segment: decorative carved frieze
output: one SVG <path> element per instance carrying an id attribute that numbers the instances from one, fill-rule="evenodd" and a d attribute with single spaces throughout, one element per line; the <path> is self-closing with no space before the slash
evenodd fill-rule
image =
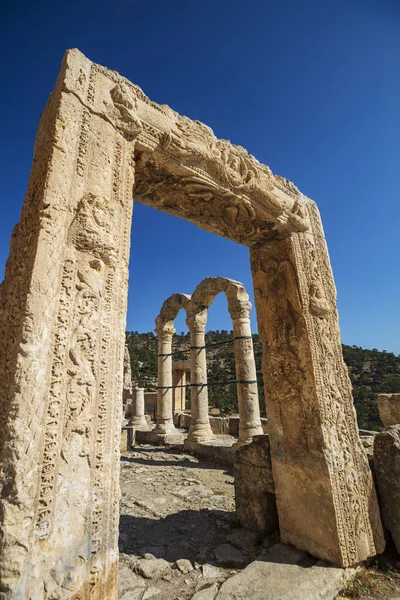
<path id="1" fill-rule="evenodd" d="M 382 550 L 381 523 L 371 476 L 359 439 L 347 372 L 341 354 L 334 284 L 317 208 L 288 181 L 275 175 L 241 147 L 216 138 L 211 129 L 147 98 L 141 89 L 114 72 L 89 62 L 77 49 L 67 52 L 54 91 L 41 118 L 35 146 L 35 159 L 20 222 L 13 232 L 5 279 L 0 288 L 0 452 L 1 598 L 64 598 L 68 600 L 117 600 L 118 468 L 130 230 L 133 198 L 252 248 L 251 252 L 260 335 L 264 346 L 263 367 L 269 414 L 272 460 L 282 538 L 316 555 L 347 566 Z M 242 406 L 249 406 L 240 439 L 247 441 L 260 428 L 254 365 L 248 360 L 251 352 L 248 296 L 240 282 L 210 277 L 190 296 L 180 295 L 167 304 L 156 328 L 160 336 L 160 389 L 171 390 L 171 345 L 174 318 L 181 307 L 186 309 L 191 330 L 193 385 L 198 391 L 193 406 L 193 420 L 198 424 L 198 439 L 208 431 L 208 421 L 204 331 L 208 307 L 221 290 L 226 294 L 234 321 Z M 165 429 L 171 426 L 170 408 L 159 415 Z"/>

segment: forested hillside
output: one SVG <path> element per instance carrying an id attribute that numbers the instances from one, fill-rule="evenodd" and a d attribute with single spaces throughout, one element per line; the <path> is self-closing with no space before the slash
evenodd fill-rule
<path id="1" fill-rule="evenodd" d="M 377 394 L 381 392 L 400 392 L 400 357 L 386 351 L 366 350 L 359 347 L 343 345 L 343 352 L 353 386 L 354 399 L 360 428 L 376 430 L 381 427 L 376 400 Z M 210 408 L 219 408 L 222 414 L 237 413 L 236 385 L 228 382 L 235 379 L 235 367 L 233 343 L 228 342 L 234 338 L 232 332 L 219 330 L 206 333 L 206 343 L 213 345 L 207 349 L 207 358 Z M 152 333 L 127 332 L 126 337 L 130 353 L 133 379 L 140 387 L 155 390 L 157 383 L 157 336 Z M 253 335 L 262 416 L 265 416 L 265 410 L 261 364 L 262 347 L 258 334 Z M 189 334 L 181 333 L 174 336 L 173 344 L 174 360 L 185 360 L 189 358 Z M 190 407 L 190 395 L 188 390 L 187 398 Z"/>

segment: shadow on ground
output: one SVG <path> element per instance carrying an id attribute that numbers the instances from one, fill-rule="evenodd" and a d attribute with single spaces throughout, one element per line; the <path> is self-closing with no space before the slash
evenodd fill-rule
<path id="1" fill-rule="evenodd" d="M 129 515 L 121 515 L 120 522 L 120 552 L 139 556 L 145 553 L 151 553 L 157 558 L 164 558 L 171 562 L 181 559 L 186 559 L 202 563 L 209 561 L 211 557 L 213 548 L 226 541 L 226 537 L 236 524 L 234 513 L 220 510 L 204 510 L 183 510 L 167 516 L 161 519 L 154 519 Z"/>
<path id="2" fill-rule="evenodd" d="M 188 467 L 197 469 L 216 470 L 220 471 L 223 469 L 226 474 L 233 474 L 233 468 L 229 469 L 226 465 L 222 466 L 214 463 L 201 461 L 196 462 L 186 455 L 180 456 L 176 449 L 172 451 L 169 451 L 164 449 L 160 449 L 159 452 L 164 454 L 169 454 L 174 457 L 172 460 L 158 460 L 152 456 L 149 457 L 149 451 L 140 450 L 135 448 L 135 453 L 142 453 L 146 456 L 142 458 L 134 457 L 121 456 L 121 462 L 128 462 L 149 467 L 154 466 L 163 466 L 161 467 L 175 466 Z M 151 456 L 157 452 L 152 449 Z"/>

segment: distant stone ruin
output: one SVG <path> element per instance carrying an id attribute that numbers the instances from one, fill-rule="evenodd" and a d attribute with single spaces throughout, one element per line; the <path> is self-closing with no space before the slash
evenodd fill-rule
<path id="1" fill-rule="evenodd" d="M 223 291 L 226 295 L 234 333 L 237 388 L 240 420 L 239 439 L 243 442 L 251 440 L 254 435 L 263 433 L 261 425 L 255 364 L 250 324 L 250 316 L 251 304 L 247 293 L 242 284 L 233 280 L 221 277 L 205 278 L 197 287 L 192 296 L 184 294 L 174 294 L 164 302 L 160 313 L 156 320 L 156 332 L 158 336 L 158 389 L 156 423 L 155 432 L 162 434 L 168 434 L 176 430 L 173 421 L 173 382 L 172 337 L 175 332 L 174 321 L 180 310 L 184 309 L 187 315 L 186 321 L 190 336 L 190 360 L 191 420 L 188 438 L 188 442 L 197 442 L 212 439 L 214 435 L 210 427 L 209 416 L 205 332 L 209 307 L 217 295 Z"/>
<path id="2" fill-rule="evenodd" d="M 3 600 L 59 598 L 66 600 L 117 600 L 119 461 L 130 234 L 133 199 L 186 220 L 208 231 L 249 247 L 259 331 L 263 347 L 263 372 L 269 427 L 271 460 L 282 541 L 341 566 L 353 565 L 382 550 L 384 541 L 371 472 L 359 438 L 350 383 L 341 350 L 335 288 L 317 205 L 287 180 L 274 174 L 243 148 L 216 138 L 208 126 L 180 115 L 167 106 L 154 103 L 138 87 L 116 73 L 91 62 L 76 49 L 66 53 L 55 88 L 40 119 L 30 179 L 21 218 L 12 235 L 10 252 L 0 296 L 1 501 L 0 595 Z M 210 435 L 205 407 L 204 368 L 200 352 L 193 382 L 198 388 L 191 437 Z M 193 346 L 204 346 L 204 309 L 194 310 L 189 316 Z M 248 335 L 240 324 L 242 297 L 233 295 L 235 336 Z M 167 322 L 160 324 L 160 354 L 170 353 L 170 330 Z M 158 414 L 159 429 L 171 428 L 169 399 Z M 208 306 L 214 295 L 213 287 L 194 298 L 196 306 Z M 169 368 L 158 385 L 171 385 Z M 256 417 L 244 430 L 260 427 Z"/>

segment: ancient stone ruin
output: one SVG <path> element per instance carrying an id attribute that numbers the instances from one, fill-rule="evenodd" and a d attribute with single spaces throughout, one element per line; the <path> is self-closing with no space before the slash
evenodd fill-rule
<path id="1" fill-rule="evenodd" d="M 189 442 L 205 441 L 214 437 L 209 421 L 205 333 L 209 307 L 217 295 L 223 291 L 226 295 L 234 332 L 237 387 L 240 419 L 239 434 L 240 441 L 245 442 L 251 440 L 253 436 L 263 433 L 260 416 L 256 372 L 250 324 L 250 316 L 251 304 L 247 293 L 241 283 L 223 277 L 207 278 L 200 283 L 192 295 L 174 294 L 164 302 L 160 313 L 156 320 L 156 332 L 158 336 L 158 386 L 157 409 L 155 433 L 169 434 L 175 431 L 173 420 L 173 396 L 175 387 L 173 382 L 172 337 L 175 332 L 174 321 L 182 307 L 188 316 L 186 320 L 190 335 L 190 366 L 191 420 L 188 438 Z"/>
<path id="2" fill-rule="evenodd" d="M 189 221 L 202 228 L 249 247 L 259 332 L 264 347 L 263 370 L 269 426 L 271 460 L 281 540 L 337 565 L 350 566 L 384 549 L 382 530 L 371 473 L 359 437 L 348 374 L 342 356 L 336 307 L 336 293 L 317 205 L 285 179 L 274 174 L 241 147 L 216 138 L 210 128 L 151 101 L 140 88 L 114 72 L 93 63 L 77 50 L 67 51 L 55 88 L 41 117 L 36 140 L 33 165 L 21 218 L 13 233 L 5 279 L 0 288 L 1 508 L 0 594 L 3 600 L 54 598 L 112 600 L 117 599 L 119 464 L 129 247 L 133 199 Z M 195 357 L 198 389 L 191 437 L 210 436 L 205 410 L 202 352 Z M 233 293 L 235 336 L 247 336 L 246 301 Z M 188 314 L 194 347 L 204 345 L 204 309 Z M 169 395 L 160 407 L 157 426 L 163 431 L 171 427 Z M 170 325 L 160 322 L 160 355 L 170 352 Z M 214 290 L 204 290 L 195 301 L 196 306 L 209 306 Z M 171 370 L 161 368 L 164 386 L 171 384 Z M 250 418 L 245 428 L 251 434 L 259 425 Z M 250 388 L 242 393 L 252 400 Z"/>

